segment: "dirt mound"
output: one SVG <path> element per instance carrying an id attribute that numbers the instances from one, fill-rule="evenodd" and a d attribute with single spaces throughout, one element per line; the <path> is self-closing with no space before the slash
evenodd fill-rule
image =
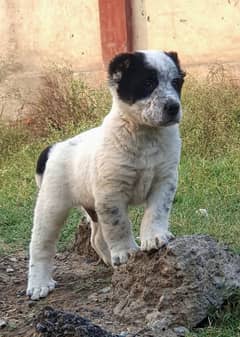
<path id="1" fill-rule="evenodd" d="M 240 256 L 235 256 L 228 250 L 209 237 L 194 235 L 177 238 L 166 247 L 156 252 L 150 253 L 139 252 L 131 258 L 127 265 L 122 266 L 115 270 L 112 281 L 112 298 L 114 306 L 114 313 L 120 320 L 129 321 L 143 321 L 150 326 L 161 331 L 181 326 L 190 328 L 198 326 L 207 316 L 210 309 L 220 307 L 226 298 L 230 296 L 234 290 L 240 287 Z"/>
<path id="2" fill-rule="evenodd" d="M 79 223 L 75 235 L 75 239 L 72 248 L 72 250 L 81 256 L 84 256 L 93 261 L 100 261 L 99 257 L 93 248 L 92 248 L 90 240 L 91 234 L 91 230 L 89 222 L 88 222 L 86 217 L 84 217 Z"/>

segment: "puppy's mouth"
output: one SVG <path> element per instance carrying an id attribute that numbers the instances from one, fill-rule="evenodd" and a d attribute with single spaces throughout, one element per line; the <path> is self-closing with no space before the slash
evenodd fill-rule
<path id="1" fill-rule="evenodd" d="M 166 127 L 168 126 L 171 126 L 177 124 L 179 124 L 179 120 L 171 120 L 167 121 L 163 121 L 159 123 L 161 124 L 158 125 Z"/>
<path id="2" fill-rule="evenodd" d="M 169 121 L 167 122 L 163 122 L 162 121 L 161 126 L 170 126 L 176 124 L 180 123 L 178 122 L 180 121 Z"/>

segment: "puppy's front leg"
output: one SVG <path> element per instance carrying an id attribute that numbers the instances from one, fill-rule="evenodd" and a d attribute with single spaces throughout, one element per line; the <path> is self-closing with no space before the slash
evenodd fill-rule
<path id="1" fill-rule="evenodd" d="M 176 189 L 177 183 L 177 173 L 173 176 L 167 177 L 160 181 L 155 184 L 153 190 L 149 196 L 143 218 L 140 231 L 141 243 L 141 249 L 148 251 L 153 249 L 157 249 L 163 246 L 168 243 L 168 241 L 174 237 L 172 233 L 168 231 L 169 221 L 168 222 L 170 212 Z"/>
<path id="2" fill-rule="evenodd" d="M 113 267 L 121 264 L 126 263 L 131 253 L 137 250 L 138 247 L 134 239 L 132 231 L 130 222 L 127 215 L 127 206 L 121 199 L 116 198 L 116 195 L 106 195 L 99 197 L 96 203 L 96 209 L 101 226 L 104 238 L 107 244 L 111 254 L 111 260 Z"/>

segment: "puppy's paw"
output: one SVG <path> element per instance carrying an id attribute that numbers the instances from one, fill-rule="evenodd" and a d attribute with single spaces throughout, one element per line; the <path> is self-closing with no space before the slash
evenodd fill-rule
<path id="1" fill-rule="evenodd" d="M 52 279 L 43 279 L 41 280 L 29 280 L 28 286 L 26 294 L 32 299 L 30 300 L 38 300 L 45 297 L 54 289 L 56 285 L 56 281 L 55 281 Z"/>
<path id="2" fill-rule="evenodd" d="M 174 235 L 171 232 L 167 231 L 162 231 L 161 233 L 157 233 L 151 237 L 142 239 L 141 244 L 141 250 L 146 251 L 156 250 L 166 245 L 170 240 L 174 239 Z"/>
<path id="3" fill-rule="evenodd" d="M 115 250 L 111 252 L 111 256 L 112 266 L 115 267 L 119 266 L 119 265 L 127 263 L 128 260 L 130 256 L 138 250 L 139 250 L 139 246 L 136 243 L 131 246 L 131 247 L 123 249 Z"/>

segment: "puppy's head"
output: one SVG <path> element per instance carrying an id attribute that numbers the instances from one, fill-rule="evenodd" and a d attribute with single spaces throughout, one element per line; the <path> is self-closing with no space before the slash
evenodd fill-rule
<path id="1" fill-rule="evenodd" d="M 124 117 L 134 120 L 140 124 L 148 125 L 153 127 L 168 126 L 179 122 L 182 115 L 180 97 L 185 74 L 181 69 L 177 54 L 175 52 L 147 51 L 141 51 L 133 53 L 125 53 L 118 55 L 110 62 L 108 72 L 110 89 L 113 96 L 114 103 Z"/>

